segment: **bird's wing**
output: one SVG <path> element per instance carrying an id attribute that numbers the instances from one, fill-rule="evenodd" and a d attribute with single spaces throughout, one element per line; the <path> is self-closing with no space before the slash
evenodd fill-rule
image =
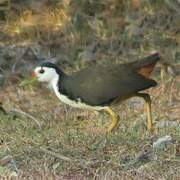
<path id="1" fill-rule="evenodd" d="M 107 105 L 117 98 L 125 97 L 132 95 L 136 92 L 140 91 L 155 85 L 155 81 L 146 78 L 136 72 L 134 72 L 131 68 L 126 65 L 114 65 L 107 67 L 101 67 L 97 66 L 93 68 L 93 67 L 74 73 L 71 77 L 64 81 L 64 87 L 62 87 L 71 99 L 75 100 L 79 99 L 83 102 L 94 106 Z"/>

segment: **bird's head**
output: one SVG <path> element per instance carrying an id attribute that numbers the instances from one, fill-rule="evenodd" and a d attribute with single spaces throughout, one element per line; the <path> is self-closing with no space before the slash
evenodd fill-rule
<path id="1" fill-rule="evenodd" d="M 37 79 L 37 80 L 41 82 L 45 82 L 49 83 L 55 78 L 56 78 L 60 77 L 64 75 L 63 71 L 60 70 L 55 64 L 48 62 L 41 64 L 40 66 L 36 67 L 32 74 L 33 77 Z"/>

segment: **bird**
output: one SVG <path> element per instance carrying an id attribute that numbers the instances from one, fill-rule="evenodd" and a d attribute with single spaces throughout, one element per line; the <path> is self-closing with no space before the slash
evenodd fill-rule
<path id="1" fill-rule="evenodd" d="M 108 64 L 98 65 L 96 64 L 73 73 L 67 74 L 60 68 L 57 65 L 50 62 L 44 62 L 36 67 L 32 73 L 33 77 L 38 81 L 48 83 L 53 90 L 56 95 L 62 102 L 71 106 L 77 108 L 95 111 L 105 111 L 110 115 L 111 119 L 111 123 L 107 129 L 107 133 L 111 133 L 115 129 L 119 123 L 120 119 L 119 115 L 113 110 L 112 106 L 121 102 L 127 99 L 135 96 L 143 98 L 145 100 L 147 115 L 147 129 L 151 131 L 153 129 L 153 125 L 151 109 L 151 99 L 148 93 L 140 92 L 157 85 L 157 82 L 150 77 L 156 64 L 160 59 L 160 54 L 157 52 L 155 52 L 139 60 L 123 64 Z"/>

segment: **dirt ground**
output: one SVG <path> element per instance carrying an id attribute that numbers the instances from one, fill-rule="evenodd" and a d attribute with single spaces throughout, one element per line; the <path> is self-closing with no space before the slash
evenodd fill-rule
<path id="1" fill-rule="evenodd" d="M 99 180 L 129 179 L 168 180 L 180 180 L 180 80 L 179 73 L 180 48 L 179 9 L 180 5 L 178 0 L 155 0 L 105 0 L 101 1 L 93 0 L 38 0 L 5 0 L 3 5 L 0 0 L 0 179 L 43 179 L 84 180 L 88 179 Z M 93 112 L 72 108 L 61 103 L 56 97 L 52 91 L 42 84 L 28 83 L 33 67 L 44 60 L 54 62 L 66 72 L 70 73 L 94 64 L 130 62 L 147 56 L 154 50 L 160 53 L 166 72 L 165 76 L 161 76 L 162 64 L 157 66 L 152 76 L 158 83 L 157 87 L 147 90 L 152 99 L 152 113 L 154 125 L 154 133 L 147 132 L 146 123 L 146 113 L 144 109 L 144 100 L 137 98 L 132 98 L 112 108 L 120 115 L 119 126 L 110 134 L 106 134 L 106 130 L 110 122 L 110 117 L 104 112 Z"/>
<path id="2" fill-rule="evenodd" d="M 106 134 L 105 131 L 110 122 L 110 117 L 104 112 L 96 113 L 72 108 L 63 104 L 55 97 L 54 93 L 43 85 L 35 84 L 37 85 L 21 87 L 19 82 L 15 84 L 7 84 L 1 94 L 0 130 L 1 132 L 0 157 L 0 171 L 1 177 L 18 177 L 18 179 L 81 179 L 179 179 L 180 175 L 180 136 L 179 119 L 180 115 L 179 108 L 179 78 L 174 79 L 168 78 L 164 85 L 165 89 L 163 93 L 161 80 L 157 78 L 159 83 L 158 87 L 148 90 L 152 98 L 152 108 L 155 131 L 153 135 L 146 128 L 146 114 L 144 110 L 144 103 L 142 99 L 136 98 L 132 98 L 122 103 L 118 106 L 114 107 L 121 118 L 118 128 L 111 134 Z M 170 142 L 163 144 L 156 148 L 153 145 L 158 139 L 168 135 L 171 137 Z"/>

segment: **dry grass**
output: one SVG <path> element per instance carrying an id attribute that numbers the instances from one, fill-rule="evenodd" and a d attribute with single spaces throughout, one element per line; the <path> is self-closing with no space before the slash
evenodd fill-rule
<path id="1" fill-rule="evenodd" d="M 179 120 L 180 114 L 179 107 L 180 93 L 179 88 L 180 77 L 172 80 L 167 76 L 164 91 L 161 85 L 148 91 L 152 95 L 153 107 L 153 117 L 156 129 L 155 134 L 150 134 L 146 128 L 146 115 L 144 111 L 143 100 L 136 98 L 128 100 L 117 107 L 115 107 L 121 118 L 119 126 L 110 136 L 104 133 L 110 122 L 109 116 L 105 113 L 96 113 L 72 108 L 61 103 L 48 89 L 40 85 L 23 87 L 19 86 L 20 82 L 8 84 L 0 93 L 0 100 L 2 107 L 0 105 L 0 179 L 14 176 L 18 179 L 71 179 L 75 180 L 84 179 L 139 179 L 180 179 L 180 135 Z M 24 48 L 31 46 L 35 51 L 37 45 L 37 56 L 55 57 L 59 63 L 66 61 L 77 70 L 83 61 L 88 62 L 95 59 L 98 64 L 136 60 L 139 56 L 143 57 L 152 50 L 156 49 L 168 63 L 178 63 L 179 57 L 179 19 L 161 0 L 155 1 L 124 0 L 119 5 L 119 0 L 107 1 L 86 1 L 82 0 L 74 1 L 64 0 L 53 7 L 46 6 L 34 13 L 32 9 L 20 9 L 19 14 L 10 10 L 5 22 L 0 23 L 1 53 L 1 59 L 8 63 L 1 69 L 11 68 L 21 57 L 18 48 L 24 52 Z M 153 142 L 165 135 L 171 135 L 173 141 L 162 149 L 155 151 L 152 146 Z M 28 57 L 24 61 L 28 62 Z"/>
<path id="2" fill-rule="evenodd" d="M 94 114 L 96 113 L 74 109 L 60 103 L 55 96 L 42 86 L 30 87 L 19 87 L 16 83 L 12 86 L 8 86 L 1 94 L 2 98 L 3 107 L 9 114 L 1 112 L 0 127 L 1 134 L 0 159 L 10 157 L 10 160 L 4 163 L 0 160 L 0 173 L 2 177 L 13 176 L 13 173 L 19 173 L 18 178 L 33 179 L 116 179 L 178 179 L 180 176 L 179 168 L 180 160 L 178 152 L 180 139 L 179 135 L 180 131 L 178 126 L 172 127 L 162 127 L 153 135 L 146 130 L 143 103 L 141 99 L 135 98 L 122 103 L 117 109 L 121 117 L 121 121 L 119 127 L 110 135 L 104 134 L 104 129 L 109 123 L 109 117 L 104 113 Z M 171 82 L 167 82 L 166 87 L 166 92 L 162 95 L 160 86 L 149 91 L 152 95 L 153 103 L 153 117 L 156 125 L 161 121 L 167 120 L 179 122 L 178 100 L 177 96 L 179 92 L 176 82 L 171 95 L 167 93 L 171 87 Z M 155 152 L 152 148 L 152 142 L 159 137 L 168 134 L 173 137 L 173 142 L 163 150 Z M 9 113 L 14 108 L 18 109 L 31 115 L 40 123 L 41 127 L 38 126 L 36 122 L 29 118 L 18 113 Z"/>

